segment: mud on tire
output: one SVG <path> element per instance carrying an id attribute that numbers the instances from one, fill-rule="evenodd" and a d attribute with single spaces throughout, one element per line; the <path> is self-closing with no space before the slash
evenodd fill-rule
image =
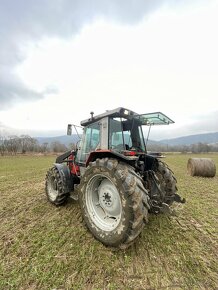
<path id="1" fill-rule="evenodd" d="M 86 170 L 82 179 L 81 179 L 79 199 L 82 213 L 84 220 L 88 228 L 94 236 L 97 239 L 106 245 L 114 247 L 126 248 L 135 240 L 142 230 L 148 218 L 148 211 L 149 207 L 148 202 L 149 197 L 147 191 L 142 185 L 141 178 L 137 175 L 132 167 L 115 159 L 103 158 L 105 159 L 97 159 L 95 162 L 91 162 Z"/>
<path id="2" fill-rule="evenodd" d="M 177 191 L 177 181 L 172 171 L 168 166 L 167 164 L 159 160 L 158 161 L 158 166 L 156 171 L 155 172 L 159 180 L 161 188 L 163 195 L 163 200 L 160 202 L 168 203 L 166 204 L 170 205 L 173 203 L 173 199 L 171 198 Z"/>
<path id="3" fill-rule="evenodd" d="M 53 167 L 47 172 L 45 186 L 46 195 L 49 201 L 57 206 L 61 205 L 65 203 L 69 195 L 69 193 L 66 193 L 64 190 L 64 185 L 60 175 L 57 168 L 55 167 Z"/>

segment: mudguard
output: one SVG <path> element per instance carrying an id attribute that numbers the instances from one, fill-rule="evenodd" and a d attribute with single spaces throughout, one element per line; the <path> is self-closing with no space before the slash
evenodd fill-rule
<path id="1" fill-rule="evenodd" d="M 60 175 L 63 185 L 63 193 L 68 193 L 74 190 L 74 185 L 73 178 L 67 165 L 64 164 L 54 163 L 54 165 L 57 169 Z"/>
<path id="2" fill-rule="evenodd" d="M 65 159 L 69 157 L 72 153 L 72 151 L 68 151 L 64 153 L 65 154 L 59 155 L 56 159 L 56 163 L 63 163 Z"/>
<path id="3" fill-rule="evenodd" d="M 89 164 L 89 163 L 94 161 L 98 158 L 107 158 L 105 157 L 111 158 L 115 158 L 122 161 L 127 163 L 133 166 L 134 166 L 136 160 L 138 160 L 138 157 L 134 156 L 126 156 L 122 154 L 112 150 L 95 150 L 97 151 L 92 151 L 89 156 L 86 162 L 86 168 Z"/>

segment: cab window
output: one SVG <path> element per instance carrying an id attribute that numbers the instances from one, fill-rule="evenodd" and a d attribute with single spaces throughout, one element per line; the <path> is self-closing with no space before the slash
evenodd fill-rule
<path id="1" fill-rule="evenodd" d="M 81 149 L 80 152 L 78 152 L 80 156 L 78 156 L 79 162 L 85 162 L 87 159 L 91 151 L 92 151 L 96 150 L 99 145 L 100 141 L 100 125 L 97 121 L 96 123 L 91 124 L 85 128 L 85 131 L 83 137 L 84 138 L 82 144 L 83 144 Z"/>

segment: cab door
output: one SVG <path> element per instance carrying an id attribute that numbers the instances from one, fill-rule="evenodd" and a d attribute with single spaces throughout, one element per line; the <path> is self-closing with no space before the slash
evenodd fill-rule
<path id="1" fill-rule="evenodd" d="M 89 156 L 90 152 L 95 151 L 100 145 L 100 124 L 98 121 L 87 126 L 84 130 L 83 136 L 81 142 L 80 142 L 76 158 L 76 162 L 83 166 L 85 166 L 86 161 Z"/>

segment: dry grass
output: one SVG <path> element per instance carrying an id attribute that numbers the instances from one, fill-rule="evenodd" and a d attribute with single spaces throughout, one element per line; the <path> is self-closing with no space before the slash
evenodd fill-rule
<path id="1" fill-rule="evenodd" d="M 169 155 L 165 160 L 174 171 L 177 177 L 180 194 L 188 199 L 186 205 L 176 205 L 176 216 L 152 215 L 149 223 L 145 228 L 134 246 L 125 251 L 114 251 L 97 242 L 83 225 L 78 204 L 74 202 L 70 202 L 64 207 L 57 208 L 47 202 L 44 192 L 44 179 L 46 171 L 52 164 L 54 157 L 50 156 L 20 157 L 0 157 L 0 261 L 0 289 L 41 289 L 155 289 L 217 289 L 218 281 L 218 249 L 217 238 L 218 230 L 217 225 L 218 177 L 210 179 L 189 176 L 185 171 L 189 155 Z M 209 155 L 215 162 L 218 167 L 218 155 Z M 196 157 L 208 157 L 199 155 Z"/>

